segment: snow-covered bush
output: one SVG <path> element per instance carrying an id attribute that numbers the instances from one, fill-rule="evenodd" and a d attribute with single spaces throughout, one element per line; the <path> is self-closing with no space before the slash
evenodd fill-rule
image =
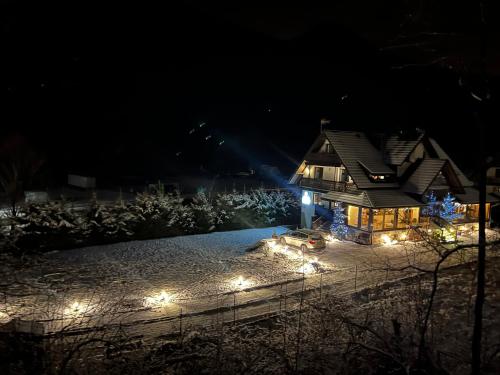
<path id="1" fill-rule="evenodd" d="M 196 230 L 203 232 L 208 231 L 212 231 L 215 229 L 215 225 L 217 221 L 217 216 L 216 211 L 205 191 L 200 189 L 195 196 L 194 196 L 190 205 L 192 212 Z"/>
<path id="2" fill-rule="evenodd" d="M 141 237 L 175 234 L 180 234 L 192 230 L 194 226 L 193 213 L 189 206 L 184 205 L 184 200 L 178 192 L 171 194 L 166 194 L 159 192 L 153 194 L 145 192 L 138 194 L 135 200 L 131 205 L 131 209 L 137 218 L 136 229 Z"/>
<path id="3" fill-rule="evenodd" d="M 218 194 L 216 198 L 214 203 L 215 215 L 215 224 L 219 226 L 223 225 L 227 223 L 234 217 L 235 213 L 235 193 L 225 193 L 223 194 Z"/>
<path id="4" fill-rule="evenodd" d="M 90 242 L 108 239 L 114 239 L 116 240 L 130 238 L 134 233 L 134 227 L 137 221 L 137 216 L 130 206 L 126 204 L 121 200 L 112 205 L 106 205 L 101 203 L 94 197 L 89 209 L 81 219 L 81 224 L 82 230 L 85 236 L 90 239 Z"/>
<path id="5" fill-rule="evenodd" d="M 287 217 L 292 215 L 297 210 L 299 206 L 298 202 L 293 195 L 287 192 L 279 191 L 266 191 L 262 189 L 258 189 L 253 191 L 236 196 L 237 206 L 235 207 L 236 211 L 247 209 L 253 211 L 253 216 L 257 216 L 257 221 L 261 221 L 265 224 L 275 224 L 281 222 Z"/>
<path id="6" fill-rule="evenodd" d="M 15 229 L 11 235 L 11 239 L 15 242 L 16 247 L 33 250 L 48 248 L 62 248 L 72 246 L 78 243 L 82 240 L 83 233 L 80 223 L 80 218 L 66 201 L 62 200 L 38 204 L 30 204 L 22 207 L 19 213 L 16 217 L 12 217 L 11 221 Z"/>

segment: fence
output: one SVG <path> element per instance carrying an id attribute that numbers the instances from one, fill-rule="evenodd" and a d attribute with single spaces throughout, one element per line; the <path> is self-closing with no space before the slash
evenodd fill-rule
<path id="1" fill-rule="evenodd" d="M 190 299 L 178 300 L 164 308 L 124 312 L 114 311 L 114 315 L 103 325 L 96 325 L 92 315 L 72 325 L 61 326 L 62 321 L 58 319 L 39 321 L 37 325 L 44 324 L 46 332 L 37 336 L 41 338 L 32 345 L 43 343 L 45 351 L 71 357 L 74 348 L 84 348 L 86 352 L 93 352 L 97 354 L 103 349 L 112 350 L 116 342 L 125 343 L 132 351 L 135 346 L 152 345 L 160 339 L 173 340 L 184 337 L 187 333 L 200 328 L 217 329 L 226 326 L 235 326 L 252 321 L 269 320 L 274 317 L 286 315 L 297 310 L 301 304 L 307 305 L 322 300 L 327 294 L 345 297 L 363 289 L 366 295 L 370 295 L 370 289 L 386 282 L 401 282 L 403 278 L 413 277 L 418 274 L 413 271 L 387 267 L 371 267 L 366 264 L 359 264 L 352 267 L 331 270 L 305 275 L 290 274 L 288 279 L 278 280 L 274 284 L 216 294 Z M 456 265 L 472 260 L 460 257 L 455 260 Z M 106 343 L 113 343 L 109 348 Z"/>
<path id="2" fill-rule="evenodd" d="M 125 334 L 132 337 L 140 335 L 144 339 L 153 339 L 166 336 L 176 336 L 197 327 L 208 327 L 263 319 L 293 311 L 297 308 L 302 295 L 306 303 L 320 300 L 327 294 L 334 294 L 338 296 L 346 296 L 367 287 L 375 287 L 387 281 L 400 279 L 414 273 L 410 271 L 400 271 L 356 265 L 348 268 L 335 269 L 317 273 L 303 274 L 291 273 L 271 284 L 255 286 L 242 290 L 236 290 L 192 298 L 178 299 L 162 307 L 152 308 L 119 309 L 117 302 L 110 308 L 103 307 L 77 318 L 70 320 L 61 316 L 35 321 L 44 326 L 45 337 L 66 336 L 70 337 L 85 336 L 97 332 L 101 334 L 105 331 L 113 332 L 118 329 Z"/>

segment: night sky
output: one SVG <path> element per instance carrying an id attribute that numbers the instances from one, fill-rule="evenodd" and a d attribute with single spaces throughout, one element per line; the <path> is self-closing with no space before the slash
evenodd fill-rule
<path id="1" fill-rule="evenodd" d="M 426 128 L 467 169 L 474 169 L 476 144 L 473 111 L 478 107 L 469 91 L 484 95 L 484 78 L 488 81 L 490 97 L 482 110 L 484 122 L 488 125 L 488 154 L 494 154 L 498 149 L 500 46 L 498 15 L 490 2 L 486 2 L 488 25 L 485 76 L 481 79 L 479 59 L 479 17 L 476 2 L 442 2 L 418 8 L 419 2 L 401 2 L 344 1 L 297 6 L 286 5 L 270 8 L 253 1 L 224 2 L 188 1 L 162 5 L 76 2 L 27 3 L 18 1 L 2 1 L 2 39 L 5 43 L 1 87 L 2 117 L 1 138 L 20 133 L 46 159 L 45 172 L 58 182 L 68 172 L 95 175 L 102 179 L 135 176 L 145 179 L 160 178 L 203 168 L 216 172 L 234 171 L 265 163 L 276 165 L 289 174 L 319 131 L 321 117 L 330 118 L 332 128 L 370 130 Z"/>

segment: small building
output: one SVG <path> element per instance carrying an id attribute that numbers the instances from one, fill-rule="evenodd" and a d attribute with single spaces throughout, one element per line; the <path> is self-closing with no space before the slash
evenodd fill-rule
<path id="1" fill-rule="evenodd" d="M 321 133 L 313 143 L 289 183 L 299 186 L 302 195 L 301 226 L 307 228 L 325 227 L 332 218 L 332 207 L 340 203 L 344 206 L 351 239 L 360 242 L 369 244 L 381 242 L 384 237 L 397 238 L 406 237 L 409 228 L 417 228 L 423 225 L 442 225 L 442 222 L 431 223 L 432 219 L 424 214 L 427 196 L 432 192 L 441 200 L 449 191 L 456 199 L 456 211 L 463 214 L 462 218 L 454 220 L 453 224 L 463 230 L 477 224 L 479 212 L 479 192 L 435 140 L 427 136 L 424 132 L 372 135 L 356 131 L 329 130 Z M 491 203 L 499 200 L 493 196 L 487 195 L 487 219 L 489 220 Z"/>
<path id="2" fill-rule="evenodd" d="M 83 189 L 95 189 L 96 187 L 96 181 L 95 177 L 77 175 L 73 174 L 68 174 L 68 178 L 67 182 L 69 186 L 77 187 Z"/>
<path id="3" fill-rule="evenodd" d="M 499 163 L 494 166 L 489 166 L 486 173 L 487 179 L 486 183 L 487 183 L 486 189 L 487 193 L 491 193 L 500 196 L 500 163 Z"/>

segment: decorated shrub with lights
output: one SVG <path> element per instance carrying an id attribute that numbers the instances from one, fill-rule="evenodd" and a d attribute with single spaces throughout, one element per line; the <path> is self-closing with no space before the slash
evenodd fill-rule
<path id="1" fill-rule="evenodd" d="M 332 211 L 332 223 L 330 227 L 330 231 L 335 238 L 342 240 L 346 238 L 348 231 L 348 227 L 346 224 L 347 216 L 344 212 L 345 210 L 341 203 L 336 203 Z"/>
<path id="2" fill-rule="evenodd" d="M 446 196 L 444 197 L 439 210 L 439 216 L 449 222 L 451 222 L 457 219 L 463 218 L 463 214 L 458 213 L 456 212 L 456 208 L 455 197 L 454 197 L 448 192 Z"/>
<path id="3" fill-rule="evenodd" d="M 424 216 L 433 217 L 438 216 L 439 212 L 439 203 L 436 196 L 432 190 L 430 193 L 429 193 L 425 196 L 425 200 L 427 204 L 426 206 L 422 208 L 422 215 Z"/>

